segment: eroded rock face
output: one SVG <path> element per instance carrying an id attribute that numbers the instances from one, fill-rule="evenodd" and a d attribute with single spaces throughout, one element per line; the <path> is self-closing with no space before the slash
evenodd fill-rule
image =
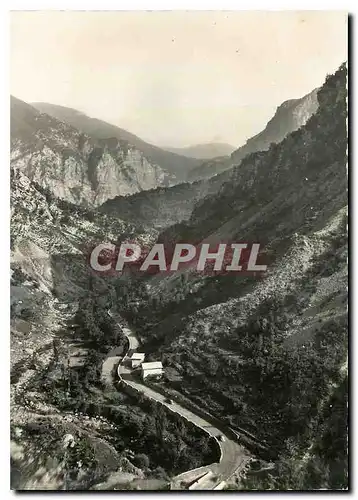
<path id="1" fill-rule="evenodd" d="M 310 93 L 299 99 L 292 99 L 284 102 L 278 107 L 274 116 L 267 124 L 264 130 L 255 136 L 249 139 L 243 146 L 232 153 L 231 158 L 233 164 L 237 164 L 248 154 L 258 151 L 267 151 L 272 143 L 276 144 L 282 141 L 287 135 L 305 125 L 309 118 L 317 111 L 318 107 L 317 92 L 317 88 Z"/>
<path id="2" fill-rule="evenodd" d="M 11 103 L 11 160 L 13 167 L 20 169 L 29 179 L 50 190 L 54 195 L 67 201 L 89 207 L 95 207 L 116 196 L 133 194 L 137 192 L 171 184 L 172 178 L 165 170 L 149 160 L 138 150 L 127 142 L 112 138 L 97 140 L 48 115 L 39 113 L 35 108 L 13 97 Z"/>
<path id="3" fill-rule="evenodd" d="M 139 151 L 131 147 L 125 155 L 118 151 L 119 159 L 114 157 L 111 151 L 105 150 L 97 167 L 97 179 L 98 185 L 96 189 L 97 193 L 94 204 L 97 206 L 103 203 L 107 200 L 113 198 L 119 194 L 124 195 L 132 194 L 143 191 L 166 185 L 169 183 L 169 175 L 158 166 L 149 162 Z M 119 162 L 121 168 L 118 168 L 118 160 Z"/>
<path id="4" fill-rule="evenodd" d="M 146 142 L 139 137 L 120 127 L 97 118 L 93 118 L 75 109 L 43 102 L 36 102 L 31 104 L 36 109 L 40 112 L 56 118 L 59 120 L 96 139 L 104 139 L 113 138 L 127 142 L 144 154 L 144 156 L 170 174 L 179 182 L 185 181 L 190 170 L 201 164 L 201 160 L 185 155 L 185 151 L 172 152 Z"/>

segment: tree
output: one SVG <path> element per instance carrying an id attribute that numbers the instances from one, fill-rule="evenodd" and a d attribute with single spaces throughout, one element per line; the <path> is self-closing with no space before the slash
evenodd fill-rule
<path id="1" fill-rule="evenodd" d="M 133 461 L 135 465 L 142 469 L 147 468 L 149 468 L 150 462 L 150 461 L 147 455 L 143 453 L 140 453 L 135 456 Z"/>

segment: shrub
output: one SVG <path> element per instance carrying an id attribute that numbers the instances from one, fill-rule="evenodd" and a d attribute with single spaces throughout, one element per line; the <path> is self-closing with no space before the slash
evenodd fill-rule
<path id="1" fill-rule="evenodd" d="M 142 469 L 147 468 L 148 468 L 150 463 L 149 459 L 147 455 L 143 453 L 140 453 L 135 456 L 133 461 L 135 465 Z"/>

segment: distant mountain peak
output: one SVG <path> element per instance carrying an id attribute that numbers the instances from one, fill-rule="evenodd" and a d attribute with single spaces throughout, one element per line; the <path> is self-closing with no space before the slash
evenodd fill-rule
<path id="1" fill-rule="evenodd" d="M 168 151 L 185 156 L 190 157 L 201 159 L 210 159 L 225 156 L 229 156 L 235 149 L 235 147 L 229 144 L 220 142 L 210 142 L 208 143 L 198 144 L 180 148 L 166 147 L 165 149 Z"/>

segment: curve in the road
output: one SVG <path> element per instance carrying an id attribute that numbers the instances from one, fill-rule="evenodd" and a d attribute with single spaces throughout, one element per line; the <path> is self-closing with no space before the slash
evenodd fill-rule
<path id="1" fill-rule="evenodd" d="M 250 457 L 245 449 L 236 442 L 233 438 L 194 412 L 182 406 L 174 401 L 170 404 L 166 402 L 166 397 L 162 394 L 132 378 L 131 375 L 131 370 L 126 367 L 124 363 L 129 351 L 134 352 L 139 346 L 139 341 L 135 334 L 128 326 L 124 325 L 124 321 L 122 317 L 116 316 L 109 310 L 108 312 L 110 316 L 117 321 L 128 341 L 128 348 L 126 354 L 118 365 L 117 372 L 119 378 L 122 382 L 136 391 L 142 393 L 147 397 L 165 406 L 171 411 L 176 412 L 184 418 L 200 428 L 214 438 L 220 447 L 221 451 L 220 463 L 215 463 L 190 471 L 181 474 L 172 481 L 174 487 L 179 481 L 192 482 L 199 476 L 211 470 L 212 474 L 207 474 L 203 481 L 198 483 L 198 489 L 213 489 L 219 484 L 228 479 L 243 466 L 245 466 Z M 217 440 L 219 435 L 224 436 L 224 441 Z M 114 364 L 117 358 L 113 357 L 106 360 L 112 360 Z M 107 373 L 112 372 L 114 367 L 113 365 L 111 371 L 107 365 Z"/>

